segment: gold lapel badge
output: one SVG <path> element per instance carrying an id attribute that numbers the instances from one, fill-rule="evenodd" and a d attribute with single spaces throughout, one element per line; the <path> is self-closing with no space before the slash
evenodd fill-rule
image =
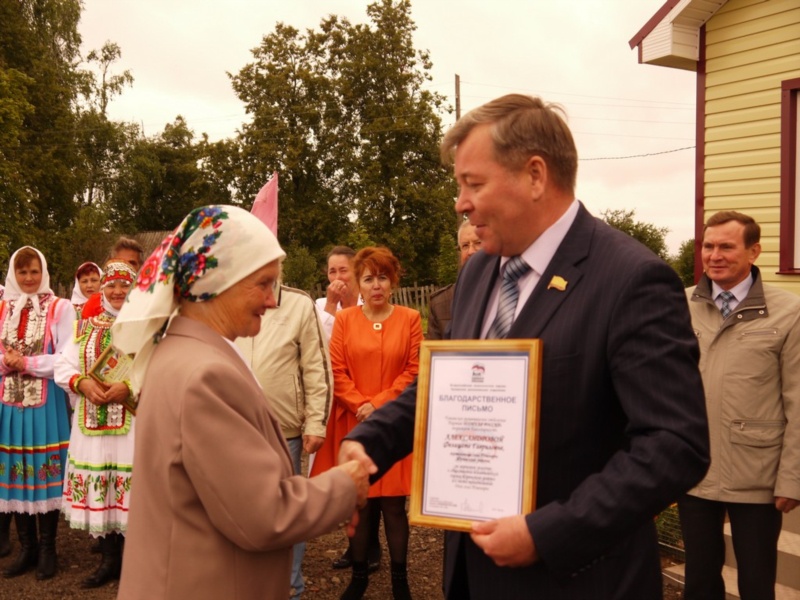
<path id="1" fill-rule="evenodd" d="M 558 290 L 562 292 L 566 290 L 568 283 L 565 279 L 560 276 L 555 275 L 557 276 L 553 276 L 547 287 L 547 289 L 553 288 Z"/>

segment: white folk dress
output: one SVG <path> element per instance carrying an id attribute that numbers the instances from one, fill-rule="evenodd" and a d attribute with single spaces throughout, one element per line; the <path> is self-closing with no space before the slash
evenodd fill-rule
<path id="1" fill-rule="evenodd" d="M 86 374 L 111 341 L 110 328 L 116 316 L 105 310 L 101 315 L 77 322 L 75 343 L 65 350 L 56 365 L 55 378 L 59 386 L 77 393 L 78 398 L 74 413 L 63 496 L 62 511 L 71 528 L 87 530 L 94 538 L 114 532 L 124 534 L 127 528 L 130 499 L 134 443 L 135 418 L 122 404 L 112 403 L 96 407 L 75 389 L 79 377 Z"/>

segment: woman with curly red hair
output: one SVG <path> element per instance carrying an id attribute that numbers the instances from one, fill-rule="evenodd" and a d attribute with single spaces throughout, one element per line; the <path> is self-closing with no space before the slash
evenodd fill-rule
<path id="1" fill-rule="evenodd" d="M 420 344 L 423 338 L 420 315 L 417 311 L 390 303 L 392 290 L 399 284 L 401 264 L 389 249 L 381 247 L 367 247 L 358 252 L 354 261 L 354 269 L 364 304 L 339 311 L 336 315 L 330 345 L 331 363 L 334 376 L 334 404 L 329 421 L 324 445 L 317 453 L 312 469 L 312 475 L 321 473 L 335 465 L 339 446 L 342 440 L 356 424 L 368 418 L 377 409 L 396 398 L 417 375 Z M 361 599 L 368 585 L 367 553 L 369 512 L 376 509 L 382 511 L 391 562 L 393 598 L 410 599 L 406 570 L 409 529 L 405 506 L 411 483 L 411 456 L 398 463 L 370 488 L 368 504 L 360 513 L 355 535 L 352 540 L 353 573 L 350 584 L 341 597 L 345 600 Z"/>

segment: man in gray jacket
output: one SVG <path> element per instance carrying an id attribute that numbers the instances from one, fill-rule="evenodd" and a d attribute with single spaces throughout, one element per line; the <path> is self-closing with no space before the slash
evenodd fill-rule
<path id="1" fill-rule="evenodd" d="M 305 292 L 281 285 L 276 295 L 277 306 L 264 314 L 259 334 L 252 338 L 238 338 L 236 342 L 259 382 L 268 402 L 277 415 L 292 456 L 295 472 L 300 473 L 301 450 L 311 454 L 318 450 L 325 438 L 327 421 L 331 406 L 333 385 L 330 365 L 324 336 L 313 300 Z M 305 586 L 301 571 L 301 565 L 305 549 L 305 543 L 295 545 L 292 572 L 293 599 L 300 598 Z"/>
<path id="2" fill-rule="evenodd" d="M 742 600 L 774 600 L 778 540 L 783 514 L 795 509 L 800 499 L 800 296 L 763 283 L 759 269 L 753 265 L 761 251 L 759 226 L 750 216 L 729 210 L 711 215 L 705 226 L 702 248 L 703 275 L 696 287 L 687 289 L 693 326 L 701 349 L 700 368 L 703 377 L 710 430 L 711 465 L 705 478 L 678 502 L 686 552 L 686 599 L 724 600 L 725 590 L 721 573 L 725 557 L 723 524 L 726 512 L 730 521 L 733 546 L 737 561 L 739 593 Z"/>

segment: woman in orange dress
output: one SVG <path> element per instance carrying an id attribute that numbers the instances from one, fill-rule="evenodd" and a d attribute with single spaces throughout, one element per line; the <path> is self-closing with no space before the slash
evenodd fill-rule
<path id="1" fill-rule="evenodd" d="M 336 315 L 330 345 L 331 364 L 334 376 L 334 403 L 328 423 L 325 442 L 316 455 L 311 475 L 321 473 L 335 465 L 340 444 L 345 435 L 377 409 L 396 398 L 418 373 L 419 347 L 423 338 L 420 315 L 417 311 L 390 303 L 392 290 L 400 281 L 400 263 L 388 248 L 367 247 L 358 252 L 354 261 L 354 269 L 364 304 L 339 311 Z M 406 562 L 409 533 L 405 504 L 410 491 L 412 463 L 410 455 L 395 465 L 370 488 L 368 504 L 360 513 L 355 535 L 352 540 L 353 572 L 350 584 L 342 596 L 342 600 L 359 600 L 365 592 L 368 584 L 367 554 L 369 510 L 382 511 L 391 562 L 393 596 L 395 600 L 411 598 L 406 575 Z"/>

